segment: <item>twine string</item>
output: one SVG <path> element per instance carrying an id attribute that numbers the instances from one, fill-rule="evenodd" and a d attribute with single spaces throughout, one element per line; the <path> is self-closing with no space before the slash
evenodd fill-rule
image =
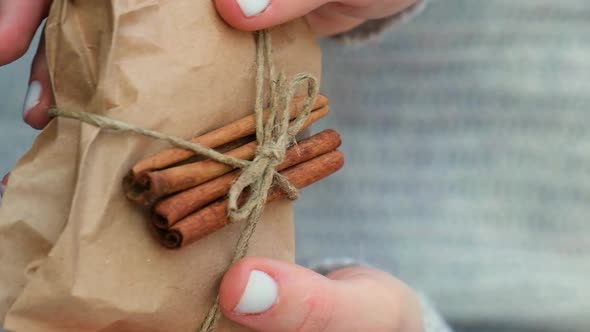
<path id="1" fill-rule="evenodd" d="M 273 184 L 277 186 L 291 199 L 296 199 L 299 191 L 283 176 L 276 171 L 276 166 L 283 162 L 287 148 L 294 141 L 297 134 L 302 128 L 313 108 L 313 102 L 319 91 L 317 80 L 309 74 L 305 73 L 298 74 L 289 82 L 282 73 L 276 76 L 274 64 L 272 57 L 272 47 L 270 33 L 266 30 L 257 31 L 256 90 L 256 102 L 255 109 L 257 128 L 256 134 L 258 143 L 257 153 L 252 163 L 245 167 L 240 176 L 233 185 L 229 193 L 228 213 L 231 221 L 239 221 L 246 220 L 245 224 L 235 249 L 232 264 L 241 259 L 246 255 L 249 248 L 250 241 L 260 220 L 269 191 Z M 219 299 L 218 294 L 198 332 L 212 332 L 220 316 Z M 301 111 L 291 124 L 289 118 L 289 107 L 300 86 L 307 84 L 306 98 Z M 262 118 L 264 106 L 263 90 L 265 78 L 264 73 L 265 67 L 267 71 L 271 104 L 269 118 L 264 126 Z M 238 208 L 238 200 L 246 188 L 250 188 L 247 201 Z"/>

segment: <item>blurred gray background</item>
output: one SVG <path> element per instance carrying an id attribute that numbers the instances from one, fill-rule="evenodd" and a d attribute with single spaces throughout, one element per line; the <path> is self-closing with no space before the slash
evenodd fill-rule
<path id="1" fill-rule="evenodd" d="M 297 205 L 298 261 L 309 265 L 327 258 L 349 257 L 362 260 L 392 272 L 428 294 L 458 330 L 486 332 L 555 331 L 590 332 L 590 128 L 590 2 L 583 0 L 554 1 L 550 0 L 440 0 L 433 3 L 422 16 L 385 34 L 380 40 L 358 47 L 348 47 L 325 41 L 325 66 L 323 90 L 332 100 L 333 114 L 319 127 L 334 127 L 343 134 L 347 165 L 337 176 L 307 190 Z M 28 68 L 32 53 L 20 61 L 0 69 L 0 171 L 8 171 L 33 140 L 35 132 L 21 122 L 21 104 L 26 88 Z"/>

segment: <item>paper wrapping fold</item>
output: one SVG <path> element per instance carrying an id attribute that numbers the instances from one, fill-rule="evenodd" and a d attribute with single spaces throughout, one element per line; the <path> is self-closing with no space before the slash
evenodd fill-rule
<path id="1" fill-rule="evenodd" d="M 242 225 L 232 225 L 180 251 L 165 250 L 152 238 L 146 225 L 147 214 L 125 200 L 120 181 L 135 161 L 168 146 L 162 142 L 105 131 L 70 120 L 59 119 L 52 122 L 14 169 L 0 212 L 0 316 L 6 329 L 17 332 L 105 332 L 196 331 L 218 288 L 216 283 L 229 262 Z M 233 30 L 220 21 L 210 0 L 131 0 L 127 1 L 55 0 L 47 24 L 47 54 L 58 107 L 97 113 L 145 127 L 188 138 L 219 127 L 252 111 L 254 103 L 254 66 L 255 46 L 252 34 Z M 304 70 L 320 76 L 320 50 L 304 21 L 297 21 L 273 30 L 276 67 L 291 75 Z M 281 201 L 268 206 L 252 243 L 251 254 L 293 260 L 292 208 L 289 202 Z M 224 319 L 219 326 L 219 331 L 242 330 Z"/>

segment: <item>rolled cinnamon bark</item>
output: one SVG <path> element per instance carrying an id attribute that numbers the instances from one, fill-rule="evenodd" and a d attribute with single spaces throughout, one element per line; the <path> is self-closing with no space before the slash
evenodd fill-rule
<path id="1" fill-rule="evenodd" d="M 162 197 L 182 191 L 194 187 L 231 171 L 233 167 L 211 160 L 207 160 L 179 166 L 159 171 L 145 172 L 138 176 L 136 180 L 130 175 L 125 178 L 124 183 L 124 188 L 128 199 L 136 203 L 146 206 L 150 206 Z M 256 142 L 251 142 L 226 153 L 226 155 L 245 160 L 252 160 L 255 155 L 257 144 Z M 329 106 L 326 105 L 319 109 L 312 112 L 301 130 L 303 130 L 329 113 Z M 232 141 L 222 139 L 227 143 Z"/>
<path id="2" fill-rule="evenodd" d="M 212 148 L 216 148 L 232 141 L 252 135 L 256 130 L 255 115 L 250 115 L 231 123 L 223 127 L 192 139 L 191 142 Z M 153 155 L 140 161 L 134 165 L 128 175 L 133 181 L 139 181 L 139 176 L 146 172 L 162 169 L 183 161 L 195 155 L 194 152 L 178 148 L 171 148 Z M 304 98 L 299 97 L 294 100 L 293 105 L 290 111 L 290 118 L 293 119 L 299 114 L 304 103 Z M 317 110 L 324 107 L 328 104 L 328 98 L 320 94 L 314 102 L 313 110 Z M 271 111 L 265 109 L 263 118 L 265 122 L 270 112 Z"/>
<path id="3" fill-rule="evenodd" d="M 239 170 L 226 174 L 188 190 L 178 193 L 159 202 L 154 206 L 152 221 L 158 228 L 168 228 L 186 216 L 192 213 L 227 194 L 233 183 L 239 175 Z M 334 150 L 340 146 L 341 142 L 340 136 L 334 129 L 328 129 L 303 140 L 292 146 L 286 152 L 284 162 L 277 166 L 277 170 L 280 171 Z"/>
<path id="4" fill-rule="evenodd" d="M 160 171 L 146 172 L 140 176 L 137 183 L 131 185 L 126 192 L 128 198 L 133 201 L 142 205 L 150 206 L 160 198 L 169 194 L 175 193 L 195 186 L 231 171 L 234 167 L 212 160 L 205 160 L 171 168 Z M 240 159 L 247 160 L 252 160 L 256 152 L 257 142 L 254 141 L 239 147 L 226 153 L 226 155 Z"/>
<path id="5" fill-rule="evenodd" d="M 175 249 L 185 246 L 198 240 L 226 226 L 229 222 L 227 215 L 228 200 L 226 199 L 211 204 L 204 208 L 186 217 L 174 225 L 168 230 L 159 229 L 156 232 L 162 244 L 168 248 Z M 343 154 L 337 150 L 322 155 L 310 160 L 291 167 L 281 172 L 294 186 L 301 189 L 314 183 L 338 171 L 344 165 L 344 159 Z M 278 188 L 272 188 L 267 198 L 267 203 L 284 197 L 284 193 Z M 240 204 L 245 201 L 246 195 L 240 196 Z"/>

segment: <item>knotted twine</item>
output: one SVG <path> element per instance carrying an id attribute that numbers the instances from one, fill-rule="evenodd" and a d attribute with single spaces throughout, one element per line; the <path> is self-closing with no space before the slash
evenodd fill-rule
<path id="1" fill-rule="evenodd" d="M 228 200 L 228 217 L 231 222 L 246 221 L 235 248 L 232 260 L 232 264 L 244 257 L 248 251 L 251 238 L 260 220 L 270 188 L 275 185 L 284 192 L 287 198 L 294 200 L 298 198 L 298 190 L 283 176 L 276 171 L 276 166 L 283 162 L 287 147 L 295 141 L 295 137 L 303 127 L 312 110 L 314 101 L 319 92 L 317 79 L 308 73 L 298 73 L 289 82 L 283 73 L 276 74 L 272 53 L 271 37 L 268 30 L 256 31 L 256 79 L 255 83 L 256 93 L 255 112 L 257 148 L 253 161 L 242 160 L 225 155 L 207 147 L 187 141 L 181 138 L 154 131 L 102 116 L 84 112 L 71 111 L 55 108 L 49 109 L 49 116 L 75 119 L 101 128 L 126 133 L 137 134 L 169 142 L 173 145 L 196 153 L 232 167 L 241 168 L 242 172 L 229 191 Z M 212 332 L 220 316 L 219 299 L 218 293 L 198 332 Z M 294 120 L 290 122 L 289 109 L 295 95 L 303 84 L 307 84 L 306 96 L 302 109 Z M 265 106 L 265 73 L 268 86 L 270 112 L 266 123 L 262 120 Z M 238 199 L 247 191 L 248 196 L 242 206 L 238 206 Z"/>

